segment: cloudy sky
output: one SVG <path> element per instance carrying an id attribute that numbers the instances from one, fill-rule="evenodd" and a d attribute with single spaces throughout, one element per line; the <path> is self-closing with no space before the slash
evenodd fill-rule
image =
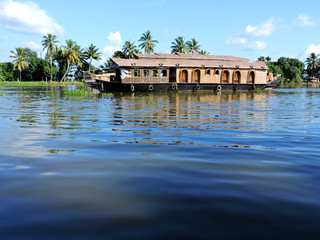
<path id="1" fill-rule="evenodd" d="M 200 44 L 202 49 L 216 55 L 232 55 L 256 60 L 260 56 L 270 56 L 274 61 L 282 56 L 298 58 L 303 61 L 311 52 L 320 53 L 320 1 L 274 0 L 265 1 L 247 0 L 240 1 L 236 0 L 223 1 L 209 0 L 130 0 L 93 0 L 89 1 L 79 0 L 56 0 L 52 1 L 42 0 L 0 0 L 0 62 L 10 61 L 10 51 L 18 47 L 28 47 L 36 51 L 41 55 L 42 48 L 41 43 L 42 37 L 48 33 L 57 35 L 60 44 L 64 45 L 66 39 L 72 39 L 83 47 L 87 47 L 92 43 L 99 48 L 104 60 L 111 56 L 113 52 L 121 48 L 124 42 L 128 40 L 133 41 L 138 45 L 138 40 L 146 30 L 150 30 L 153 37 L 160 42 L 154 51 L 164 53 L 170 52 L 171 43 L 177 36 L 183 36 L 187 41 L 194 37 Z"/>

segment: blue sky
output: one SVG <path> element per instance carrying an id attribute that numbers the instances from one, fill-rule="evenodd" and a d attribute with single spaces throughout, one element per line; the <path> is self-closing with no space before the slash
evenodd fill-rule
<path id="1" fill-rule="evenodd" d="M 150 30 L 153 37 L 160 42 L 154 51 L 164 53 L 170 52 L 171 43 L 177 36 L 183 36 L 187 41 L 194 37 L 200 44 L 202 49 L 207 51 L 214 55 L 230 55 L 248 58 L 254 61 L 260 56 L 270 56 L 274 61 L 282 56 L 298 58 L 303 61 L 311 52 L 320 53 L 320 1 L 272 0 L 266 1 L 246 0 L 238 1 L 234 0 L 222 1 L 199 0 L 195 1 L 187 0 L 95 0 L 56 0 L 52 1 L 44 0 L 0 0 L 0 62 L 9 61 L 10 51 L 18 47 L 28 47 L 40 53 L 42 37 L 48 32 L 56 34 L 60 44 L 64 44 L 66 39 L 72 39 L 84 48 L 88 47 L 91 43 L 97 46 L 102 54 L 104 60 L 111 55 L 114 50 L 120 49 L 126 40 L 134 41 L 136 45 L 143 32 Z M 100 65 L 96 61 L 95 65 Z"/>

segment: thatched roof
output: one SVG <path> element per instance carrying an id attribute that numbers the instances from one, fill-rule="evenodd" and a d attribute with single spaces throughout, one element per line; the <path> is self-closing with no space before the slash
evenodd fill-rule
<path id="1" fill-rule="evenodd" d="M 157 54 L 135 54 L 135 59 L 128 59 L 112 58 L 111 60 L 120 67 L 146 67 L 151 68 L 166 67 L 180 67 L 211 68 L 224 68 L 259 69 L 269 69 L 264 62 L 249 62 L 249 59 L 241 58 L 230 56 L 201 55 L 197 54 Z"/>

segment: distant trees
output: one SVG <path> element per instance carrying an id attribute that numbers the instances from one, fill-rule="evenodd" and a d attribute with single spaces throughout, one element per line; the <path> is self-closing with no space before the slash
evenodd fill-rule
<path id="1" fill-rule="evenodd" d="M 25 50 L 26 49 L 21 48 L 17 48 L 13 51 L 11 51 L 11 54 L 13 54 L 9 57 L 13 58 L 13 59 L 12 63 L 14 64 L 13 67 L 18 69 L 20 73 L 19 76 L 19 81 L 21 81 L 21 71 L 27 66 L 28 66 L 27 58 L 28 58 L 27 54 Z"/>
<path id="2" fill-rule="evenodd" d="M 126 56 L 124 57 L 131 59 L 129 58 L 134 58 L 134 53 L 140 53 L 139 48 L 138 50 L 135 44 L 134 46 L 134 42 L 128 41 L 126 41 L 123 46 L 122 50 L 124 55 Z"/>
<path id="3" fill-rule="evenodd" d="M 187 41 L 187 43 L 186 44 L 188 53 L 194 54 L 195 53 L 199 53 L 200 51 L 200 46 L 198 42 L 197 43 L 196 39 L 192 38 L 194 39 L 191 39 L 191 41 Z"/>
<path id="4" fill-rule="evenodd" d="M 50 77 L 50 82 L 52 82 L 53 76 L 53 54 L 55 50 L 56 48 L 57 50 L 57 43 L 60 42 L 56 40 L 56 35 L 55 35 L 48 33 L 47 36 L 43 36 L 42 44 L 43 48 L 43 50 L 47 49 L 47 57 L 49 56 L 51 72 Z"/>
<path id="5" fill-rule="evenodd" d="M 154 53 L 154 48 L 158 42 L 157 40 L 153 40 L 151 34 L 151 32 L 149 30 L 144 33 L 143 32 L 141 39 L 140 37 L 139 42 L 141 42 L 141 44 L 139 44 L 139 47 L 143 50 L 144 50 L 146 54 Z"/>
<path id="6" fill-rule="evenodd" d="M 172 44 L 171 46 L 172 50 L 171 53 L 186 53 L 187 49 L 186 42 L 185 44 L 185 39 L 181 36 L 177 37 L 174 41 L 174 42 L 170 43 Z"/>
<path id="7" fill-rule="evenodd" d="M 91 65 L 92 59 L 99 61 L 100 59 L 101 61 L 101 53 L 97 52 L 100 50 L 97 47 L 92 44 L 87 48 L 86 48 L 84 52 L 84 56 L 85 58 L 90 60 L 89 63 L 89 73 L 91 69 Z"/>
<path id="8" fill-rule="evenodd" d="M 311 75 L 313 77 L 315 73 L 319 68 L 320 67 L 320 63 L 319 54 L 317 56 L 315 53 L 311 53 L 309 57 L 306 60 L 307 66 L 307 70 L 310 76 Z"/>
<path id="9" fill-rule="evenodd" d="M 267 57 L 262 56 L 258 58 L 258 61 L 264 61 L 267 65 L 271 74 L 272 72 L 274 76 L 280 74 L 281 76 L 281 80 L 280 87 L 301 87 L 302 83 L 301 77 L 303 73 L 305 67 L 303 62 L 302 62 L 297 59 L 291 58 L 281 57 L 276 61 L 273 62 L 269 56 Z"/>

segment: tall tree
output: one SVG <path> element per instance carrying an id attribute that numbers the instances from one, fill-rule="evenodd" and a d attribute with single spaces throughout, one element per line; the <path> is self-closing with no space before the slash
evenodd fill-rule
<path id="1" fill-rule="evenodd" d="M 50 82 L 52 82 L 53 76 L 53 55 L 54 51 L 57 47 L 57 43 L 60 42 L 56 40 L 56 35 L 48 33 L 47 36 L 43 36 L 42 44 L 43 48 L 43 50 L 47 49 L 47 58 L 49 55 L 50 63 L 51 73 L 50 78 Z"/>
<path id="2" fill-rule="evenodd" d="M 126 56 L 126 57 L 130 59 L 130 58 L 134 58 L 134 53 L 138 53 L 139 51 L 134 44 L 134 42 L 126 41 L 123 46 L 122 50 L 123 52 Z"/>
<path id="3" fill-rule="evenodd" d="M 201 51 L 200 49 L 200 45 L 199 44 L 196 40 L 197 39 L 192 38 L 194 39 L 191 39 L 191 41 L 187 41 L 186 46 L 187 44 L 187 49 L 188 53 L 195 54 L 193 53 L 197 53 Z"/>
<path id="4" fill-rule="evenodd" d="M 101 60 L 101 53 L 97 52 L 100 50 L 97 47 L 92 44 L 88 47 L 90 48 L 86 48 L 84 52 L 84 56 L 86 59 L 90 59 L 89 64 L 89 74 L 91 69 L 91 65 L 92 59 L 99 61 L 97 60 Z"/>
<path id="5" fill-rule="evenodd" d="M 319 55 L 314 54 L 316 53 L 311 53 L 309 57 L 306 60 L 307 65 L 307 69 L 310 71 L 312 76 L 314 75 L 315 70 L 317 70 L 319 62 Z"/>
<path id="6" fill-rule="evenodd" d="M 172 50 L 171 53 L 186 53 L 187 47 L 185 41 L 183 37 L 180 36 L 176 38 L 174 42 L 170 43 L 173 45 L 171 46 Z"/>
<path id="7" fill-rule="evenodd" d="M 209 55 L 210 53 L 204 50 L 200 50 L 198 53 L 202 55 Z"/>
<path id="8" fill-rule="evenodd" d="M 66 40 L 66 46 L 64 46 L 62 51 L 61 53 L 62 57 L 66 60 L 67 64 L 67 68 L 65 73 L 62 78 L 61 81 L 65 81 L 64 80 L 66 76 L 69 71 L 70 67 L 73 66 L 82 65 L 81 60 L 82 56 L 82 52 L 79 45 L 75 44 L 77 43 L 71 40 Z"/>
<path id="9" fill-rule="evenodd" d="M 144 33 L 143 33 L 141 38 L 138 41 L 142 43 L 138 46 L 143 50 L 144 48 L 145 53 L 150 54 L 150 53 L 154 53 L 154 48 L 158 42 L 157 40 L 153 40 L 151 34 L 151 33 L 149 30 Z"/>
<path id="10" fill-rule="evenodd" d="M 20 73 L 19 81 L 21 81 L 21 72 L 27 65 L 28 67 L 28 61 L 27 63 L 25 52 L 23 48 L 16 48 L 15 51 L 11 51 L 12 55 L 10 57 L 15 59 L 11 62 L 15 65 L 13 67 L 18 69 Z"/>

